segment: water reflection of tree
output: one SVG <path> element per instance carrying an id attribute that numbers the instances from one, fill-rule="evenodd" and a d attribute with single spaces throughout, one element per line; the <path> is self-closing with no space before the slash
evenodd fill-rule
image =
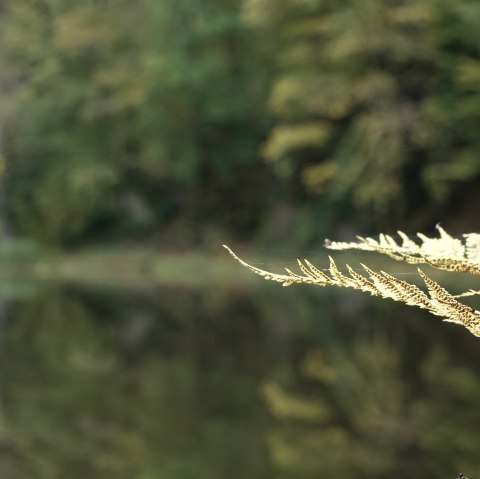
<path id="1" fill-rule="evenodd" d="M 297 364 L 299 375 L 295 381 L 265 383 L 263 389 L 264 399 L 276 421 L 268 437 L 271 455 L 278 468 L 288 477 L 394 477 L 398 478 L 425 477 L 453 477 L 460 470 L 478 471 L 478 451 L 476 447 L 480 440 L 480 433 L 476 425 L 480 418 L 479 404 L 480 382 L 478 374 L 467 363 L 454 357 L 455 346 L 443 340 L 437 346 L 431 345 L 416 357 L 419 361 L 413 370 L 406 344 L 380 333 L 328 344 L 310 349 Z M 413 352 L 421 343 L 428 344 L 428 337 L 414 337 L 410 347 Z"/>
<path id="2" fill-rule="evenodd" d="M 474 341 L 452 328 L 429 328 L 432 319 L 410 313 L 405 321 L 386 319 L 393 311 L 383 304 L 377 309 L 366 309 L 343 294 L 318 295 L 296 289 L 279 292 L 271 288 L 257 293 L 191 291 L 165 288 L 143 296 L 114 293 L 95 294 L 76 291 L 49 290 L 31 300 L 12 305 L 1 354 L 0 379 L 3 395 L 0 436 L 0 475 L 13 478 L 113 478 L 150 477 L 222 479 L 340 477 L 370 478 L 453 477 L 461 470 L 475 478 L 477 457 L 480 381 L 472 366 L 479 363 Z M 357 309 L 355 322 L 339 306 L 347 302 Z"/>
<path id="3" fill-rule="evenodd" d="M 206 295 L 184 292 L 174 298 L 170 291 L 162 293 L 148 305 L 146 298 L 129 299 L 116 297 L 116 303 L 97 302 L 77 295 L 50 291 L 37 299 L 16 306 L 7 334 L 7 346 L 3 354 L 0 373 L 5 395 L 1 436 L 0 471 L 10 477 L 71 478 L 99 477 L 240 478 L 264 475 L 268 465 L 262 439 L 262 406 L 257 401 L 255 373 L 252 362 L 235 360 L 241 343 L 250 342 L 247 352 L 254 357 L 262 352 L 255 340 L 256 318 L 248 322 L 248 312 L 234 309 L 235 301 L 218 300 L 225 305 L 221 312 L 231 314 L 227 320 L 239 325 L 232 334 L 231 323 L 212 313 L 220 307 Z M 140 315 L 155 314 L 150 328 L 134 346 L 125 336 Z M 183 316 L 171 316 L 172 303 L 183 303 Z"/>

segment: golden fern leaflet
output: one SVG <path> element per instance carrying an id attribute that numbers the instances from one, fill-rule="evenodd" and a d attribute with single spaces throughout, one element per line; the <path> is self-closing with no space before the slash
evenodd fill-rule
<path id="1" fill-rule="evenodd" d="M 459 297 L 474 295 L 480 292 L 471 290 L 463 294 L 455 296 L 451 294 L 418 268 L 418 272 L 426 286 L 428 294 L 415 285 L 399 279 L 383 271 L 377 272 L 361 264 L 365 274 L 361 274 L 346 264 L 347 274 L 342 274 L 331 256 L 328 273 L 323 272 L 307 260 L 297 260 L 300 273 L 296 273 L 285 267 L 285 274 L 278 274 L 261 269 L 249 264 L 238 257 L 229 247 L 225 246 L 231 255 L 244 267 L 268 280 L 279 282 L 286 286 L 296 283 L 303 283 L 324 286 L 330 285 L 354 289 L 370 293 L 372 295 L 388 298 L 427 310 L 434 314 L 442 317 L 446 321 L 453 322 L 464 326 L 475 336 L 480 337 L 480 311 L 458 301 Z M 400 245 L 390 236 L 381 234 L 379 240 L 360 237 L 358 243 L 326 242 L 326 247 L 337 250 L 355 249 L 383 253 L 395 259 L 414 264 L 427 264 L 435 268 L 444 270 L 480 274 L 480 234 L 472 233 L 463 235 L 462 239 L 455 239 L 439 226 L 439 238 L 429 238 L 419 233 L 420 245 L 403 233 L 399 232 L 402 241 Z"/>
<path id="2" fill-rule="evenodd" d="M 399 245 L 390 235 L 381 234 L 378 241 L 372 238 L 356 237 L 359 241 L 355 243 L 333 242 L 326 240 L 325 245 L 328 249 L 339 250 L 353 249 L 377 252 L 385 254 L 395 259 L 414 264 L 424 263 L 436 268 L 451 271 L 456 271 L 476 274 L 480 274 L 480 234 L 474 233 L 464 234 L 461 239 L 454 238 L 438 225 L 439 238 L 430 238 L 420 233 L 417 234 L 421 241 L 420 246 L 416 243 L 403 232 L 397 231 L 403 243 Z"/>

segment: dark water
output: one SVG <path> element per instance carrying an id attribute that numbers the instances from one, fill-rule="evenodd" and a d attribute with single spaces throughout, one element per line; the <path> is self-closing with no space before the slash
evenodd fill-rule
<path id="1" fill-rule="evenodd" d="M 22 295 L 5 294 L 1 303 L 0 340 L 0 478 L 137 478 L 154 479 L 387 478 L 455 478 L 461 470 L 471 479 L 480 476 L 480 341 L 458 326 L 446 324 L 424 312 L 354 293 L 305 287 L 291 288 L 271 287 L 197 290 L 167 287 L 138 292 L 98 290 L 67 286 L 41 286 L 24 291 Z"/>

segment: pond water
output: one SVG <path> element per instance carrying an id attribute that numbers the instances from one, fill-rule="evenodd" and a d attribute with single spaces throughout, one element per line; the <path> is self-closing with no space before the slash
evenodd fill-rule
<path id="1" fill-rule="evenodd" d="M 140 291 L 114 290 L 61 285 L 23 286 L 22 294 L 4 294 L 0 309 L 0 477 L 5 478 L 139 478 L 198 479 L 357 478 L 455 478 L 461 470 L 471 479 L 480 476 L 480 341 L 461 327 L 444 323 L 426 313 L 396 303 L 347 292 L 304 287 L 285 288 L 259 283 L 263 286 L 214 287 L 202 289 L 151 286 Z"/>

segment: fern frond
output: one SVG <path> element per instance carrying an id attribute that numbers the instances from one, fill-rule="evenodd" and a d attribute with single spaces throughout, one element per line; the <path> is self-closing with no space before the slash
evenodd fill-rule
<path id="1" fill-rule="evenodd" d="M 468 297 L 471 296 L 480 295 L 480 290 L 475 290 L 471 289 L 466 292 L 453 296 L 456 298 Z"/>
<path id="2" fill-rule="evenodd" d="M 416 234 L 422 243 L 418 244 L 403 232 L 397 231 L 402 241 L 397 243 L 390 235 L 380 234 L 378 240 L 368 237 L 357 236 L 358 242 L 336 242 L 326 241 L 325 246 L 330 249 L 337 250 L 348 250 L 352 249 L 382 253 L 394 259 L 412 264 L 427 264 L 438 269 L 475 274 L 480 274 L 480 234 L 474 233 L 464 234 L 461 239 L 453 238 L 441 227 L 437 225 L 439 238 L 430 238 L 420 233 Z"/>
<path id="3" fill-rule="evenodd" d="M 361 264 L 367 276 L 357 272 L 346 264 L 348 275 L 341 273 L 334 260 L 330 257 L 330 265 L 328 269 L 328 274 L 321 271 L 307 260 L 297 260 L 301 274 L 296 273 L 285 267 L 286 274 L 280 274 L 260 269 L 239 258 L 229 247 L 224 245 L 228 252 L 244 267 L 268 280 L 279 282 L 286 286 L 298 283 L 303 283 L 324 286 L 330 285 L 354 289 L 397 301 L 413 306 L 425 309 L 447 321 L 462 325 L 476 336 L 480 337 L 480 311 L 461 303 L 452 295 L 419 269 L 417 269 L 427 288 L 428 295 L 415 285 L 399 279 L 385 272 L 376 272 Z M 383 242 L 390 240 L 383 238 Z M 371 244 L 371 240 L 366 242 Z"/>

